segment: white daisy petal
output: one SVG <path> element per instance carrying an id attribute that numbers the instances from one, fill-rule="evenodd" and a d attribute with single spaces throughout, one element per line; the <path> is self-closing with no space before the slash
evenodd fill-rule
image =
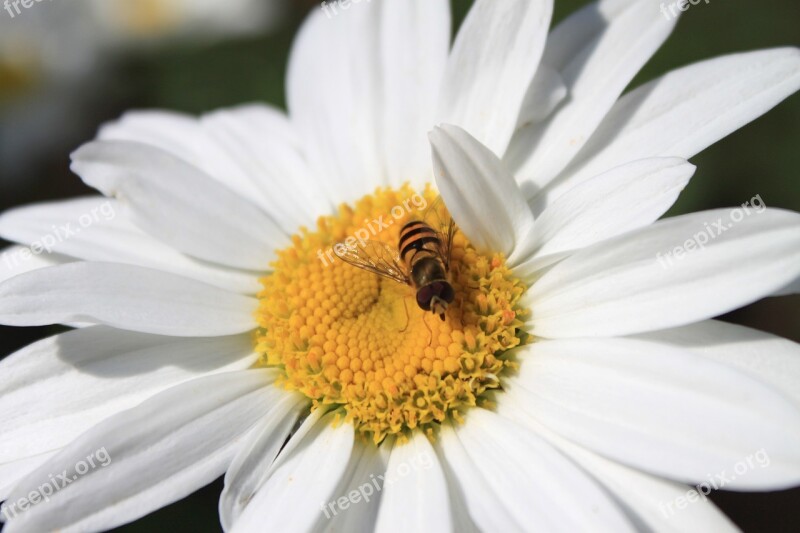
<path id="1" fill-rule="evenodd" d="M 465 233 L 476 248 L 486 251 L 498 251 L 508 255 L 512 254 L 516 242 L 522 242 L 533 229 L 533 216 L 513 177 L 504 167 L 501 161 L 487 148 L 458 126 L 443 125 L 434 129 L 430 134 L 436 183 L 444 201 L 458 226 Z"/>
<path id="2" fill-rule="evenodd" d="M 469 455 L 453 427 L 448 423 L 443 425 L 436 446 L 442 465 L 448 477 L 448 488 L 452 500 L 460 503 L 468 517 L 467 529 L 478 531 L 523 531 L 525 522 L 515 521 L 520 516 L 506 509 L 508 503 L 490 487 L 482 472 L 477 467 L 476 462 Z M 456 516 L 452 520 L 456 523 Z"/>
<path id="3" fill-rule="evenodd" d="M 528 89 L 519 114 L 517 125 L 517 129 L 523 128 L 531 124 L 540 122 L 547 118 L 565 98 L 568 92 L 563 79 L 556 70 L 542 63 L 538 69 Z"/>
<path id="4" fill-rule="evenodd" d="M 165 111 L 140 111 L 128 112 L 120 119 L 103 126 L 98 136 L 100 140 L 134 141 L 151 145 L 167 151 L 202 170 L 243 197 L 250 199 L 273 216 L 286 232 L 294 232 L 298 226 L 312 224 L 320 214 L 331 210 L 332 204 L 320 194 L 301 155 L 300 144 L 290 122 L 284 113 L 267 105 L 251 104 L 216 111 L 200 118 Z"/>
<path id="5" fill-rule="evenodd" d="M 660 343 L 618 338 L 540 341 L 524 349 L 519 375 L 505 379 L 504 386 L 507 394 L 516 395 L 519 407 L 551 430 L 606 457 L 669 479 L 693 483 L 704 481 L 713 473 L 727 473 L 724 488 L 738 490 L 775 490 L 796 485 L 800 480 L 800 410 L 785 397 L 741 372 L 680 349 Z M 753 463 L 759 452 L 768 454 L 769 466 Z"/>
<path id="6" fill-rule="evenodd" d="M 441 445 L 441 439 L 437 439 L 433 444 L 439 458 L 439 462 L 445 475 L 450 502 L 450 507 L 452 516 L 453 530 L 462 533 L 479 533 L 481 531 L 475 523 L 470 514 L 470 507 L 464 495 L 459 481 L 448 461 L 455 462 L 451 459 L 445 457 L 445 453 Z M 467 468 L 460 473 L 470 478 L 469 483 L 477 479 L 480 483 L 484 482 L 480 478 L 476 478 L 475 473 L 469 468 Z M 462 455 L 465 453 L 459 443 L 458 453 Z M 449 425 L 444 431 L 452 431 Z M 505 528 L 503 531 L 510 530 Z"/>
<path id="7" fill-rule="evenodd" d="M 3 249 L 0 253 L 0 284 L 5 281 L 22 274 L 51 266 L 55 266 L 69 262 L 70 258 L 57 254 L 37 254 L 30 248 L 23 246 L 13 245 Z"/>
<path id="8" fill-rule="evenodd" d="M 245 369 L 257 359 L 249 335 L 190 339 L 133 333 L 102 326 L 96 326 L 72 331 L 39 341 L 5 358 L 0 364 L 0 372 L 4 377 L 0 387 L 0 424 L 4 428 L 0 440 L 0 464 L 55 450 L 66 445 L 86 430 L 112 415 L 134 406 L 161 391 L 186 381 L 207 375 Z"/>
<path id="9" fill-rule="evenodd" d="M 232 291 L 253 294 L 262 289 L 256 275 L 202 262 L 185 255 L 145 233 L 129 221 L 123 212 L 122 206 L 115 200 L 102 197 L 87 197 L 70 200 L 27 206 L 4 212 L 0 217 L 0 237 L 25 244 L 41 254 L 50 251 L 84 260 L 124 263 L 152 268 L 178 274 Z M 64 261 L 53 260 L 50 256 L 39 255 L 42 265 L 52 266 Z"/>
<path id="10" fill-rule="evenodd" d="M 561 252 L 559 253 L 542 255 L 526 260 L 522 263 L 514 267 L 514 274 L 526 282 L 529 286 L 535 283 L 541 276 L 560 262 L 572 255 L 572 252 Z"/>
<path id="11" fill-rule="evenodd" d="M 333 498 L 340 496 L 334 493 L 345 475 L 354 444 L 354 433 L 352 425 L 346 424 L 333 427 L 334 413 L 320 417 L 310 417 L 304 422 L 305 430 L 294 435 L 273 466 L 265 483 L 252 499 L 232 529 L 233 533 L 252 532 L 263 532 L 265 522 L 276 531 L 308 531 L 325 518 L 323 513 L 324 505 Z"/>
<path id="12" fill-rule="evenodd" d="M 237 448 L 237 439 L 247 432 L 262 415 L 274 372 L 267 370 L 246 370 L 202 378 L 168 389 L 138 406 L 101 423 L 82 435 L 28 476 L 10 494 L 9 501 L 13 502 L 26 497 L 63 470 L 66 480 L 57 481 L 59 489 L 49 496 L 49 502 L 42 502 L 11 518 L 4 530 L 8 532 L 57 530 L 67 532 L 111 529 L 184 497 L 221 475 L 230 462 Z M 90 467 L 89 456 L 96 466 Z"/>
<path id="13" fill-rule="evenodd" d="M 680 533 L 687 531 L 711 531 L 723 533 L 739 531 L 736 527 L 706 496 L 711 490 L 710 484 L 692 487 L 653 476 L 605 458 L 571 442 L 548 429 L 521 411 L 517 404 L 518 397 L 504 394 L 498 401 L 498 412 L 538 433 L 592 476 L 613 496 L 638 531 L 652 531 Z"/>
<path id="14" fill-rule="evenodd" d="M 418 532 L 440 532 L 452 530 L 451 515 L 446 481 L 435 452 L 426 435 L 417 430 L 409 439 L 409 443 L 395 444 L 389 458 L 375 531 L 380 533 L 413 531 Z"/>
<path id="15" fill-rule="evenodd" d="M 74 322 L 93 322 L 138 332 L 178 336 L 218 336 L 242 333 L 256 328 L 254 314 L 259 304 L 256 299 L 226 291 L 188 278 L 140 267 L 111 263 L 78 262 L 34 271 L 13 278 L 0 285 L 0 323 L 5 325 L 30 326 Z"/>
<path id="16" fill-rule="evenodd" d="M 431 178 L 430 159 L 430 148 L 424 136 L 434 122 L 435 107 L 447 61 L 450 43 L 450 6 L 448 0 L 392 0 L 381 3 L 380 62 L 384 95 L 382 128 L 383 145 L 389 182 L 394 186 L 399 186 L 409 180 L 414 187 L 421 188 Z"/>
<path id="17" fill-rule="evenodd" d="M 796 48 L 780 48 L 729 55 L 697 63 L 674 71 L 627 94 L 617 102 L 578 156 L 545 193 L 553 199 L 593 175 L 632 160 L 662 156 L 679 156 L 687 159 L 766 112 L 800 88 L 800 51 Z"/>
<path id="18" fill-rule="evenodd" d="M 370 442 L 362 443 L 356 439 L 347 470 L 348 472 L 334 493 L 334 497 L 326 503 L 322 512 L 324 518 L 313 531 L 320 533 L 332 533 L 356 531 L 374 531 L 384 487 L 390 448 L 386 439 L 379 447 Z"/>
<path id="19" fill-rule="evenodd" d="M 189 163 L 159 148 L 131 141 L 94 141 L 79 148 L 72 156 L 72 168 L 89 185 L 109 196 L 117 197 L 130 213 L 131 220 L 150 234 L 186 253 L 211 262 L 243 269 L 265 270 L 272 258 L 274 250 L 288 244 L 288 237 L 263 211 Z"/>
<path id="20" fill-rule="evenodd" d="M 424 134 L 433 122 L 433 114 L 447 58 L 450 39 L 450 9 L 447 0 L 405 0 L 376 3 L 364 3 L 332 23 L 327 17 L 336 6 L 327 6 L 310 15 L 303 27 L 292 50 L 287 81 L 288 104 L 293 122 L 304 139 L 307 157 L 319 183 L 336 203 L 355 200 L 366 191 L 388 182 L 398 185 L 409 180 L 417 187 L 430 180 L 429 146 L 424 141 Z"/>
<path id="21" fill-rule="evenodd" d="M 526 263 L 540 259 L 544 256 L 575 250 L 638 228 L 646 227 L 655 221 L 670 208 L 695 171 L 694 166 L 679 158 L 652 158 L 623 165 L 593 178 L 570 191 L 545 208 L 536 221 L 534 229 L 527 242 L 517 247 L 515 256 Z M 521 269 L 516 269 L 522 276 L 526 269 L 524 264 Z"/>
<path id="22" fill-rule="evenodd" d="M 461 455 L 458 466 L 453 465 L 452 471 L 458 476 L 474 522 L 484 531 L 632 531 L 632 527 L 617 506 L 590 477 L 535 433 L 496 414 L 482 409 L 472 409 L 467 414 L 465 424 L 449 434 L 447 429 L 442 431 L 442 447 L 448 461 L 452 449 L 455 455 Z M 495 493 L 495 497 L 485 501 L 488 493 Z M 464 451 L 458 451 L 459 444 Z"/>
<path id="23" fill-rule="evenodd" d="M 214 142 L 223 147 L 244 171 L 259 192 L 260 204 L 287 233 L 294 233 L 302 225 L 313 226 L 319 216 L 332 211 L 333 203 L 321 191 L 302 154 L 301 143 L 292 124 L 283 112 L 265 105 L 253 104 L 214 112 L 201 117 L 200 121 L 207 134 Z"/>
<path id="24" fill-rule="evenodd" d="M 7 500 L 9 494 L 14 487 L 25 477 L 37 468 L 56 452 L 45 453 L 6 463 L 0 464 L 0 501 Z"/>
<path id="25" fill-rule="evenodd" d="M 317 183 L 337 205 L 341 202 L 352 201 L 378 186 L 387 183 L 382 155 L 380 120 L 383 110 L 381 105 L 379 36 L 382 2 L 361 4 L 333 22 L 319 9 L 310 14 L 301 28 L 291 51 L 287 76 L 287 102 L 291 119 L 302 140 L 306 156 Z"/>
<path id="26" fill-rule="evenodd" d="M 547 65 L 559 71 L 563 71 L 574 59 L 592 43 L 596 41 L 612 22 L 638 1 L 636 0 L 601 0 L 591 3 L 569 15 L 554 28 L 548 35 L 542 63 Z"/>
<path id="27" fill-rule="evenodd" d="M 253 176 L 249 175 L 232 154 L 227 153 L 225 149 L 216 139 L 212 139 L 196 117 L 189 115 L 170 111 L 154 110 L 127 111 L 120 119 L 104 124 L 97 135 L 98 140 L 111 141 L 130 141 L 146 144 L 169 153 L 196 167 L 242 197 L 260 200 L 261 190 L 253 183 Z"/>
<path id="28" fill-rule="evenodd" d="M 656 331 L 638 335 L 635 338 L 668 344 L 700 355 L 745 372 L 769 385 L 794 401 L 800 410 L 800 344 L 768 333 L 715 320 L 709 320 L 678 328 Z"/>
<path id="29" fill-rule="evenodd" d="M 774 293 L 773 296 L 780 296 L 796 294 L 800 294 L 800 277 L 791 282 Z"/>
<path id="30" fill-rule="evenodd" d="M 307 408 L 308 400 L 301 395 L 284 391 L 274 387 L 269 405 L 265 406 L 265 412 L 261 420 L 244 440 L 225 475 L 225 486 L 221 495 L 219 505 L 220 520 L 224 530 L 229 531 L 250 500 L 264 482 L 269 468 L 277 456 L 298 419 L 303 409 Z"/>
<path id="31" fill-rule="evenodd" d="M 505 159 L 522 182 L 531 182 L 539 190 L 556 176 L 579 151 L 633 77 L 664 42 L 673 30 L 677 19 L 668 20 L 649 2 L 632 2 L 610 22 L 603 32 L 576 53 L 560 72 L 569 91 L 569 100 L 547 123 L 533 125 L 517 134 Z"/>
<path id="32" fill-rule="evenodd" d="M 712 531 L 716 533 L 732 533 L 740 531 L 705 495 L 711 491 L 709 484 L 696 488 L 665 480 L 603 458 L 577 446 L 572 447 L 573 452 L 567 452 L 564 446 L 558 448 L 566 453 L 616 497 L 617 501 L 623 502 L 622 508 L 627 512 L 631 521 L 636 525 L 637 531 L 652 531 L 682 533 L 688 531 Z"/>
<path id="33" fill-rule="evenodd" d="M 476 0 L 458 33 L 448 63 L 437 116 L 438 121 L 456 124 L 466 129 L 498 156 L 504 153 L 515 128 L 527 90 L 534 78 L 543 50 L 552 13 L 552 0 L 509 0 L 502 2 L 490 0 Z"/>
<path id="34" fill-rule="evenodd" d="M 749 210 L 729 210 L 721 209 L 665 219 L 645 228 L 595 244 L 574 254 L 554 267 L 536 281 L 524 298 L 532 313 L 530 325 L 535 336 L 551 338 L 627 335 L 683 325 L 722 314 L 767 296 L 800 274 L 800 215 L 779 209 Z"/>

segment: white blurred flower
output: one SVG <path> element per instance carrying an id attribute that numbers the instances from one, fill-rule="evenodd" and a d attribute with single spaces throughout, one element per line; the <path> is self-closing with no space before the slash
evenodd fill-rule
<path id="1" fill-rule="evenodd" d="M 60 0 L 34 3 L 27 9 L 20 3 L 7 2 L 0 11 L 0 159 L 5 180 L 14 175 L 24 177 L 26 166 L 39 155 L 86 124 L 86 103 L 99 94 L 99 87 L 110 75 L 114 62 L 128 54 L 156 49 L 169 44 L 203 44 L 222 39 L 269 31 L 281 20 L 286 1 L 244 0 L 221 1 L 193 0 Z"/>
<path id="2" fill-rule="evenodd" d="M 247 0 L 231 0 L 223 2 L 212 0 L 87 0 L 103 39 L 113 45 L 129 45 L 133 44 L 152 45 L 154 40 L 175 39 L 202 42 L 221 37 L 228 37 L 264 31 L 274 24 L 282 12 L 286 3 L 279 1 Z"/>

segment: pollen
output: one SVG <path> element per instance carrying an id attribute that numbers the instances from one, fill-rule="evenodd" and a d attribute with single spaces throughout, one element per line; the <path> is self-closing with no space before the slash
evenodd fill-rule
<path id="1" fill-rule="evenodd" d="M 336 215 L 319 218 L 315 231 L 303 227 L 293 238 L 293 246 L 278 252 L 270 274 L 262 279 L 256 343 L 261 365 L 280 369 L 279 383 L 287 389 L 300 392 L 312 400 L 312 409 L 338 410 L 341 420 L 352 424 L 363 438 L 379 443 L 389 435 L 404 439 L 410 431 L 419 429 L 430 435 L 446 418 L 461 419 L 463 410 L 489 402 L 488 394 L 500 387 L 500 375 L 515 366 L 507 352 L 525 341 L 521 328 L 527 311 L 517 306 L 525 286 L 513 277 L 502 255 L 481 255 L 458 230 L 453 237 L 449 277 L 456 294 L 443 319 L 419 308 L 413 287 L 345 263 L 333 253 L 334 248 L 366 238 L 386 243 L 393 250 L 397 249 L 399 230 L 409 221 L 429 216 L 425 208 L 435 202 L 436 194 L 430 187 L 418 194 L 407 185 L 397 189 L 379 189 L 350 206 L 342 205 Z M 443 205 L 438 203 L 438 220 L 450 219 Z"/>

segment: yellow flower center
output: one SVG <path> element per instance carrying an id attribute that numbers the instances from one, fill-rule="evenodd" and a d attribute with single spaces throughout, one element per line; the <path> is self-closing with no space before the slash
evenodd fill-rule
<path id="1" fill-rule="evenodd" d="M 418 428 L 428 432 L 448 417 L 460 420 L 460 411 L 487 401 L 486 393 L 500 386 L 499 375 L 512 364 L 505 352 L 520 344 L 524 334 L 519 330 L 524 310 L 516 307 L 525 287 L 512 276 L 501 255 L 489 257 L 477 253 L 460 231 L 454 234 L 449 279 L 456 295 L 443 320 L 417 306 L 415 288 L 350 265 L 334 255 L 333 246 L 369 234 L 369 240 L 382 241 L 396 251 L 400 230 L 407 222 L 423 218 L 423 208 L 437 197 L 430 188 L 420 195 L 406 185 L 398 190 L 380 189 L 358 201 L 354 207 L 342 206 L 336 216 L 320 217 L 315 233 L 304 228 L 293 239 L 293 246 L 279 252 L 271 274 L 262 279 L 264 289 L 259 295 L 257 347 L 263 365 L 281 369 L 281 383 L 288 389 L 301 392 L 312 400 L 313 408 L 338 409 L 345 422 L 352 423 L 358 432 L 378 443 L 388 435 L 403 437 L 407 431 Z M 449 218 L 440 202 L 441 220 Z"/>

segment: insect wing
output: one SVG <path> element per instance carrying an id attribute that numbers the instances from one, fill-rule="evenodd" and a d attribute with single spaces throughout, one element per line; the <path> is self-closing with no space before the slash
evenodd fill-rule
<path id="1" fill-rule="evenodd" d="M 341 254 L 338 250 L 339 246 L 334 247 L 334 253 L 343 261 L 351 265 L 404 284 L 410 284 L 410 279 L 396 251 L 392 250 L 387 244 L 377 241 L 369 240 L 352 247 L 344 246 L 344 250 Z"/>
<path id="2" fill-rule="evenodd" d="M 440 251 L 446 267 L 449 271 L 451 256 L 453 239 L 456 229 L 455 223 L 451 216 L 446 212 L 446 208 L 440 195 L 430 204 L 423 214 L 422 221 L 426 223 L 437 232 L 440 240 Z"/>

